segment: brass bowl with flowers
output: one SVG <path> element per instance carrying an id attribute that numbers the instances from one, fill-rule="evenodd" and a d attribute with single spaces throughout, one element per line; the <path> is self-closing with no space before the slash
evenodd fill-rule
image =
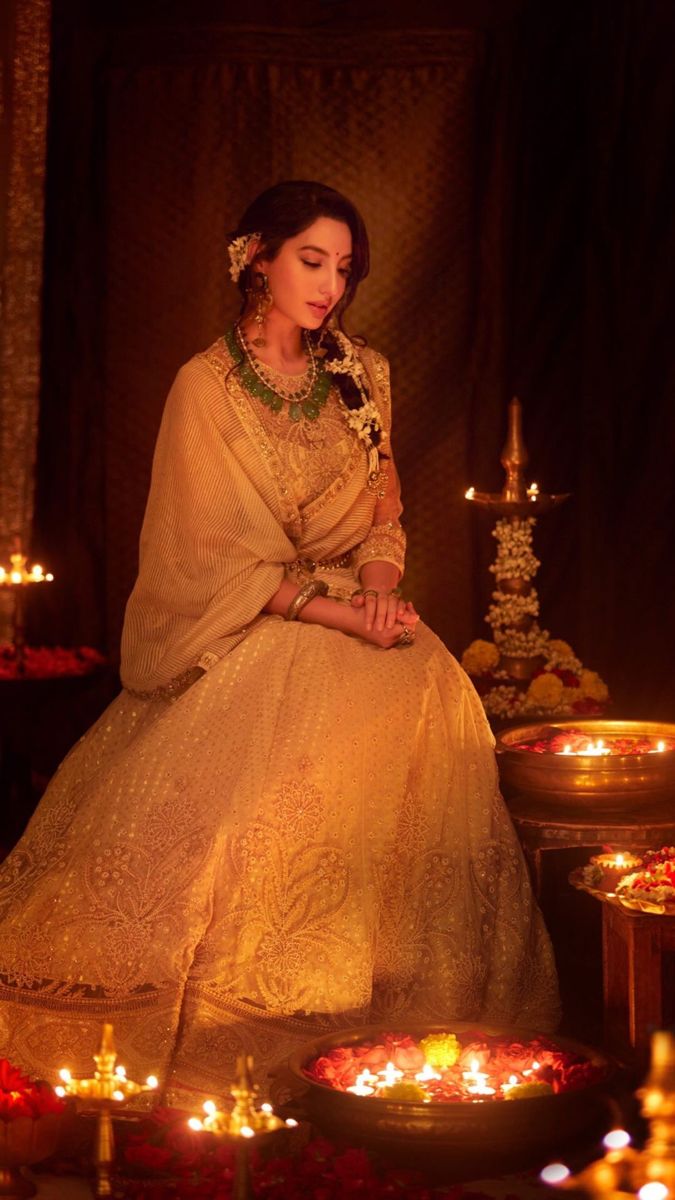
<path id="1" fill-rule="evenodd" d="M 359 1090 L 316 1079 L 316 1065 L 331 1056 L 339 1063 L 390 1035 L 375 1025 L 325 1035 L 300 1047 L 289 1060 L 286 1075 L 296 1113 L 338 1144 L 359 1145 L 380 1153 L 387 1160 L 410 1165 L 455 1181 L 483 1178 L 506 1171 L 540 1167 L 567 1148 L 591 1142 L 606 1129 L 611 1109 L 610 1092 L 616 1077 L 616 1065 L 601 1053 L 569 1039 L 539 1035 L 520 1029 L 499 1029 L 478 1023 L 454 1022 L 447 1026 L 409 1025 L 400 1040 L 428 1046 L 431 1034 L 443 1039 L 501 1039 L 513 1050 L 545 1038 L 572 1061 L 581 1061 L 588 1069 L 589 1085 L 557 1094 L 542 1082 L 520 1088 L 522 1096 L 507 1103 L 497 1077 L 482 1074 L 483 1088 L 467 1089 L 478 1094 L 449 1099 L 404 1097 L 405 1090 L 415 1091 L 414 1084 L 403 1082 L 401 1093 L 395 1098 L 380 1094 L 358 1094 Z M 485 1089 L 485 1080 L 496 1085 Z"/>
<path id="2" fill-rule="evenodd" d="M 675 724 L 656 721 L 594 719 L 557 720 L 517 725 L 504 730 L 497 736 L 496 749 L 501 783 L 506 796 L 523 796 L 538 803 L 542 815 L 558 813 L 592 813 L 594 818 L 625 816 L 633 820 L 670 816 L 675 792 Z"/>

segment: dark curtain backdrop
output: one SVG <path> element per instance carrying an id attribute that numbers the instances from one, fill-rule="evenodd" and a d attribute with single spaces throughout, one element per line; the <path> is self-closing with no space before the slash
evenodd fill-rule
<path id="1" fill-rule="evenodd" d="M 544 489 L 574 492 L 574 497 L 537 529 L 543 623 L 606 676 L 624 714 L 673 715 L 672 624 L 673 421 L 669 321 L 672 310 L 674 9 L 664 2 L 416 4 L 414 29 L 402 4 L 262 5 L 258 30 L 239 24 L 229 5 L 138 4 L 91 5 L 54 0 L 54 62 L 49 154 L 42 404 L 35 546 L 60 579 L 32 616 L 43 638 L 97 643 L 115 656 L 125 599 L 132 584 L 152 448 L 166 391 L 180 362 L 215 338 L 237 309 L 228 276 L 224 237 L 251 196 L 280 177 L 317 177 L 347 192 L 360 205 L 372 234 L 374 266 L 352 311 L 351 326 L 390 356 L 396 393 L 396 439 L 410 545 L 407 585 L 426 618 L 457 654 L 472 636 L 484 635 L 493 543 L 488 522 L 461 502 L 466 485 L 500 488 L 506 401 L 514 391 L 523 398 L 533 475 Z"/>

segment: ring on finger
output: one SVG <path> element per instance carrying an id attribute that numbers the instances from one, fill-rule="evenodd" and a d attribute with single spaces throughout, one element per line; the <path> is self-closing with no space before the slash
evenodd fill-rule
<path id="1" fill-rule="evenodd" d="M 403 648 L 412 645 L 415 640 L 415 633 L 410 627 L 406 626 L 401 634 L 398 638 L 395 644 L 395 648 Z"/>

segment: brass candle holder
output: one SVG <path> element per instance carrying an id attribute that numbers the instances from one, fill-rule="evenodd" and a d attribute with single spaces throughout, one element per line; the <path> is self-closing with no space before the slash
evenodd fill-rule
<path id="1" fill-rule="evenodd" d="M 25 602 L 26 588 L 31 585 L 53 581 L 53 575 L 49 572 L 45 572 L 42 566 L 38 564 L 28 567 L 28 557 L 22 553 L 21 540 L 18 536 L 14 539 L 14 552 L 10 554 L 9 566 L 0 566 L 0 588 L 9 589 L 12 597 L 12 642 L 14 649 L 18 674 L 22 674 L 25 658 Z"/>
<path id="2" fill-rule="evenodd" d="M 285 1120 L 273 1113 L 272 1105 L 265 1103 L 256 1108 L 257 1089 L 252 1077 L 253 1061 L 252 1056 L 240 1055 L 237 1061 L 237 1080 L 229 1090 L 235 1105 L 229 1112 L 218 1108 L 214 1101 L 208 1099 L 203 1106 L 205 1117 L 193 1117 L 188 1120 L 189 1127 L 196 1132 L 206 1131 L 231 1144 L 235 1152 L 235 1175 L 233 1185 L 233 1200 L 253 1200 L 249 1148 L 253 1140 L 297 1127 L 298 1122 L 291 1118 Z"/>
<path id="3" fill-rule="evenodd" d="M 97 1129 L 95 1163 L 96 1167 L 96 1197 L 108 1197 L 112 1196 L 111 1169 L 114 1159 L 114 1134 L 112 1122 L 112 1110 L 142 1093 L 156 1090 L 158 1086 L 157 1077 L 149 1076 L 144 1084 L 128 1079 L 124 1067 L 116 1064 L 117 1055 L 114 1044 L 112 1023 L 104 1023 L 99 1051 L 93 1057 L 97 1068 L 92 1078 L 74 1078 L 66 1067 L 58 1072 L 63 1083 L 55 1089 L 58 1095 L 76 1097 L 80 1111 L 97 1113 Z"/>
<path id="4" fill-rule="evenodd" d="M 630 1135 L 624 1130 L 613 1130 L 603 1139 L 607 1154 L 573 1175 L 563 1163 L 552 1163 L 540 1174 L 543 1182 L 556 1187 L 607 1200 L 630 1200 L 637 1195 L 640 1200 L 665 1200 L 675 1192 L 675 1034 L 660 1030 L 652 1036 L 650 1071 L 644 1085 L 636 1094 L 642 1102 L 642 1113 L 649 1125 L 649 1135 L 643 1149 L 639 1151 L 630 1145 Z"/>

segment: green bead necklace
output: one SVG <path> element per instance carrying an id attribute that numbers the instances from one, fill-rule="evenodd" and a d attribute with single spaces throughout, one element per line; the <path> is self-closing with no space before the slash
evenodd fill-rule
<path id="1" fill-rule="evenodd" d="M 228 348 L 237 364 L 242 382 L 249 393 L 254 396 L 276 413 L 283 409 L 284 403 L 288 404 L 288 416 L 291 421 L 298 422 L 303 416 L 310 421 L 315 421 L 325 405 L 332 381 L 330 376 L 316 359 L 307 335 L 304 335 L 305 345 L 312 368 L 312 381 L 309 388 L 304 394 L 300 391 L 283 396 L 261 377 L 256 368 L 245 340 L 238 326 L 227 330 L 224 336 Z"/>

